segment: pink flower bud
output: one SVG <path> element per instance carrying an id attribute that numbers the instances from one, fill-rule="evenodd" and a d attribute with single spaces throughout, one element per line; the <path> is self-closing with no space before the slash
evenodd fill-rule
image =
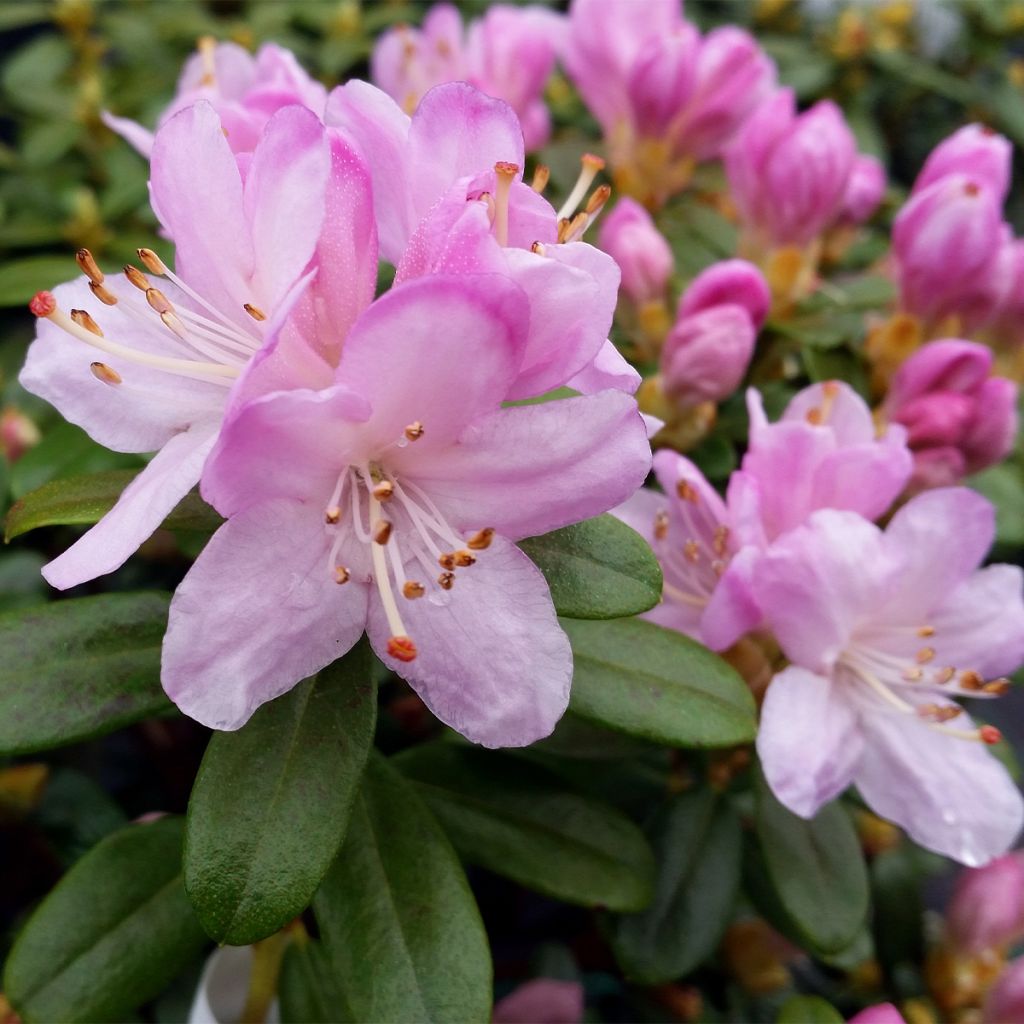
<path id="1" fill-rule="evenodd" d="M 792 90 L 783 90 L 752 117 L 726 153 L 726 167 L 731 190 L 743 221 L 763 238 L 769 246 L 805 245 L 823 232 L 839 216 L 856 155 L 856 144 L 841 112 L 831 101 L 821 101 L 804 113 L 797 116 Z"/>
<path id="2" fill-rule="evenodd" d="M 872 216 L 881 202 L 886 188 L 886 174 L 883 165 L 874 157 L 864 154 L 856 156 L 847 184 L 842 203 L 841 219 L 850 224 L 861 224 Z"/>
<path id="3" fill-rule="evenodd" d="M 14 463 L 30 448 L 36 445 L 42 437 L 34 422 L 19 410 L 13 407 L 7 407 L 0 414 L 0 450 L 9 463 Z"/>
<path id="4" fill-rule="evenodd" d="M 1024 1020 L 1024 957 L 1020 957 L 1008 964 L 988 994 L 983 1010 L 983 1024 L 1011 1024 Z"/>
<path id="5" fill-rule="evenodd" d="M 952 174 L 941 178 L 912 196 L 896 217 L 893 227 L 893 253 L 903 309 L 931 324 L 949 315 L 959 315 L 968 330 L 994 315 L 999 296 L 992 294 L 1004 237 L 1000 206 L 997 195 L 974 178 L 961 174 Z"/>
<path id="6" fill-rule="evenodd" d="M 634 62 L 628 81 L 628 91 L 635 130 L 641 136 L 658 138 L 667 134 L 690 99 L 696 84 L 696 60 L 700 45 L 699 32 L 690 24 L 682 24 L 676 33 L 666 37 L 653 37 L 647 40 Z"/>
<path id="7" fill-rule="evenodd" d="M 869 1007 L 859 1013 L 849 1020 L 848 1024 L 905 1024 L 904 1018 L 892 1003 L 885 1003 Z"/>
<path id="8" fill-rule="evenodd" d="M 542 978 L 538 978 L 519 986 L 495 1005 L 492 1018 L 493 1024 L 579 1024 L 583 1017 L 584 1005 L 584 992 L 580 983 Z"/>
<path id="9" fill-rule="evenodd" d="M 625 196 L 618 201 L 612 213 L 602 220 L 599 233 L 600 246 L 615 260 L 621 271 L 621 287 L 632 302 L 639 305 L 662 297 L 674 266 L 672 252 L 666 240 L 657 229 L 649 213 L 638 203 Z"/>
<path id="10" fill-rule="evenodd" d="M 954 945 L 965 953 L 974 954 L 1009 943 L 1024 934 L 1024 853 L 1017 851 L 997 858 L 981 868 L 963 870 L 960 874 L 946 913 L 948 934 Z"/>
<path id="11" fill-rule="evenodd" d="M 690 316 L 710 307 L 725 304 L 736 304 L 746 309 L 758 331 L 763 326 L 771 303 L 771 293 L 767 282 L 761 272 L 755 265 L 744 260 L 735 259 L 716 263 L 701 272 L 691 283 L 681 299 L 679 311 L 680 316 Z"/>
<path id="12" fill-rule="evenodd" d="M 931 486 L 956 482 L 962 474 L 975 472 L 1001 460 L 1009 453 L 1016 431 L 1016 386 L 1012 381 L 991 376 L 992 354 L 986 346 L 954 339 L 929 343 L 909 358 L 895 375 L 884 407 L 889 420 L 906 426 L 909 445 L 915 454 L 915 475 L 918 485 Z"/>
<path id="13" fill-rule="evenodd" d="M 931 152 L 914 184 L 913 193 L 918 193 L 942 178 L 954 174 L 965 174 L 987 187 L 1001 204 L 1008 193 L 1012 168 L 1012 145 L 1008 140 L 985 125 L 971 124 L 960 129 L 941 143 Z"/>
<path id="14" fill-rule="evenodd" d="M 691 406 L 707 401 L 720 401 L 735 391 L 744 377 L 752 356 L 757 335 L 757 328 L 748 310 L 741 305 L 728 303 L 704 309 L 692 315 L 681 316 L 667 338 L 661 357 L 662 382 L 665 393 L 674 401 L 683 406 Z"/>

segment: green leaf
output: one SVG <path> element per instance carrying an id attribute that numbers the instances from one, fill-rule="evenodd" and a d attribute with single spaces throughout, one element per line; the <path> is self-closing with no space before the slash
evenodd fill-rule
<path id="1" fill-rule="evenodd" d="M 1011 461 L 990 468 L 971 477 L 968 482 L 994 505 L 996 512 L 996 539 L 999 544 L 1016 547 L 1024 546 L 1024 517 L 1020 514 L 1024 505 L 1024 480 L 1021 466 L 1016 462 Z"/>
<path id="2" fill-rule="evenodd" d="M 201 951 L 207 940 L 191 909 L 181 882 L 182 820 L 167 817 L 149 824 L 128 826 L 104 839 L 73 867 L 33 914 L 21 933 L 5 966 L 4 992 L 27 1024 L 38 1022 L 118 1021 L 157 994 Z"/>
<path id="3" fill-rule="evenodd" d="M 624 916 L 615 921 L 611 943 L 627 978 L 645 984 L 659 984 L 687 975 L 713 953 L 729 923 L 736 901 L 741 878 L 742 840 L 740 821 L 725 801 L 708 789 L 676 796 L 656 814 L 648 830 L 659 868 L 653 904 L 642 913 Z"/>
<path id="4" fill-rule="evenodd" d="M 608 619 L 634 615 L 652 608 L 660 601 L 663 581 L 660 567 L 651 549 L 639 534 L 613 516 L 605 515 L 523 541 L 519 545 L 543 573 L 548 582 L 557 613 L 575 619 Z"/>
<path id="5" fill-rule="evenodd" d="M 641 831 L 620 812 L 604 802 L 575 793 L 551 773 L 512 755 L 493 753 L 439 741 L 411 749 L 396 758 L 394 763 L 417 782 L 422 795 L 462 858 L 537 891 L 569 903 L 631 911 L 646 906 L 652 897 L 655 864 Z"/>
<path id="6" fill-rule="evenodd" d="M 9 541 L 36 528 L 59 525 L 91 525 L 96 523 L 113 507 L 123 490 L 138 475 L 137 471 L 128 469 L 78 475 L 54 480 L 25 495 L 10 508 L 5 521 L 5 540 Z M 214 531 L 223 521 L 212 508 L 203 501 L 196 492 L 190 492 L 174 509 L 162 525 L 167 529 Z"/>
<path id="7" fill-rule="evenodd" d="M 35 255 L 6 261 L 0 269 L 0 306 L 9 307 L 27 304 L 39 290 L 50 290 L 57 284 L 75 277 L 77 271 L 73 260 L 66 256 Z"/>
<path id="8" fill-rule="evenodd" d="M 762 779 L 758 786 L 756 829 L 767 880 L 776 898 L 806 945 L 826 953 L 839 953 L 854 940 L 866 919 L 869 907 L 868 877 L 862 850 L 850 816 L 837 801 L 827 805 L 809 822 L 792 813 L 777 800 Z"/>
<path id="9" fill-rule="evenodd" d="M 247 945 L 274 933 L 305 909 L 341 845 L 373 737 L 377 706 L 369 648 L 364 640 L 345 657 L 258 710 L 240 731 L 215 733 L 209 743 L 189 802 L 185 857 L 185 886 L 205 930 L 221 944 Z"/>
<path id="10" fill-rule="evenodd" d="M 492 972 L 487 937 L 462 867 L 446 836 L 410 784 L 386 760 L 372 756 L 342 850 L 324 880 L 313 904 L 323 943 L 356 1020 L 400 1024 L 415 1022 L 486 1021 L 490 1019 Z"/>
<path id="11" fill-rule="evenodd" d="M 330 961 L 322 943 L 311 941 L 291 944 L 286 952 L 281 969 L 278 989 L 282 1024 L 346 1024 L 355 1020 L 347 1006 L 347 1001 L 332 970 Z"/>
<path id="12" fill-rule="evenodd" d="M 777 1024 L 844 1024 L 844 1018 L 832 1005 L 822 998 L 813 996 L 793 996 L 784 1003 L 777 1019 Z"/>
<path id="13" fill-rule="evenodd" d="M 168 596 L 156 593 L 102 595 L 68 600 L 2 614 L 0 620 L 0 753 L 11 755 L 46 749 L 101 735 L 137 721 L 167 712 L 171 707 L 159 684 L 160 648 L 167 620 Z"/>
<path id="14" fill-rule="evenodd" d="M 572 643 L 575 665 L 570 707 L 576 714 L 611 728 L 667 744 L 685 747 L 722 747 L 750 741 L 756 733 L 755 703 L 743 679 L 725 661 L 690 638 L 639 619 L 598 622 L 564 619 L 560 621 Z"/>

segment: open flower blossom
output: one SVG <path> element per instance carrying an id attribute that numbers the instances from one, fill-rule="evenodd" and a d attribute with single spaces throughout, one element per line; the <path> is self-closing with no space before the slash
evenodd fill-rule
<path id="1" fill-rule="evenodd" d="M 1012 171 L 1012 143 L 987 126 L 975 123 L 961 128 L 937 145 L 929 155 L 915 181 L 912 190 L 915 195 L 943 178 L 953 175 L 965 174 L 982 184 L 1002 203 L 1008 194 Z"/>
<path id="2" fill-rule="evenodd" d="M 268 120 L 281 108 L 292 105 L 305 106 L 319 117 L 323 116 L 327 95 L 325 87 L 311 78 L 300 65 L 292 52 L 274 43 L 265 43 L 254 56 L 237 44 L 205 38 L 200 40 L 198 51 L 184 64 L 175 97 L 159 118 L 158 128 L 167 123 L 175 114 L 201 100 L 211 103 L 219 115 L 232 152 L 245 153 L 253 151 Z M 132 120 L 104 112 L 103 121 L 148 159 L 151 154 L 155 137 L 150 130 Z"/>
<path id="3" fill-rule="evenodd" d="M 970 954 L 1003 948 L 1024 935 L 1024 851 L 1018 850 L 991 861 L 982 867 L 963 870 L 958 877 L 953 894 L 946 911 L 946 927 L 950 941 L 957 950 Z"/>
<path id="4" fill-rule="evenodd" d="M 543 196 L 522 181 L 523 140 L 513 109 L 462 82 L 438 86 L 426 95 L 410 120 L 385 93 L 363 82 L 351 82 L 331 93 L 326 119 L 356 142 L 371 171 L 382 256 L 397 265 L 396 284 L 427 274 L 492 273 L 508 277 L 523 289 L 529 300 L 527 351 L 509 399 L 528 398 L 565 384 L 586 393 L 612 387 L 634 392 L 640 379 L 608 339 L 620 279 L 614 259 L 580 239 L 608 199 L 609 187 L 599 186 L 576 214 L 604 161 L 585 156 L 580 181 L 557 213 Z"/>
<path id="5" fill-rule="evenodd" d="M 359 160 L 340 138 L 330 139 L 314 114 L 294 105 L 271 117 L 243 175 L 212 106 L 203 101 L 176 114 L 157 134 L 152 153 L 151 189 L 154 208 L 177 249 L 174 272 L 151 249 L 138 250 L 144 271 L 129 265 L 123 275 L 105 275 L 87 249 L 77 253 L 84 276 L 36 297 L 31 308 L 41 318 L 20 379 L 26 389 L 46 399 L 99 442 L 117 451 L 159 453 L 124 491 L 114 508 L 73 546 L 44 569 L 46 580 L 62 590 L 118 568 L 197 482 L 228 405 L 262 389 L 313 384 L 331 376 L 330 361 L 353 319 L 371 301 L 376 278 L 376 249 L 369 180 Z M 295 344 L 297 320 L 306 324 L 302 344 Z M 313 281 L 310 266 L 320 267 Z"/>
<path id="6" fill-rule="evenodd" d="M 683 18 L 681 0 L 572 0 L 565 57 L 566 68 L 591 112 L 601 124 L 620 188 L 655 207 L 686 186 L 696 162 L 715 158 L 774 85 L 775 67 L 750 35 L 731 25 L 715 29 L 702 38 L 696 27 Z"/>
<path id="7" fill-rule="evenodd" d="M 808 818 L 853 782 L 872 811 L 900 825 L 919 844 L 969 865 L 980 865 L 1010 848 L 1024 821 L 1024 801 L 1004 766 L 985 749 L 1000 738 L 993 726 L 976 727 L 952 697 L 997 697 L 1010 687 L 1002 675 L 1015 670 L 1024 659 L 1024 575 L 1018 566 L 997 565 L 978 570 L 994 539 L 994 510 L 986 500 L 968 489 L 926 491 L 898 510 L 884 532 L 855 513 L 824 510 L 773 543 L 753 567 L 752 586 L 766 622 L 791 664 L 772 679 L 763 707 L 757 747 L 768 783 L 779 800 L 796 813 Z"/>
<path id="8" fill-rule="evenodd" d="M 399 285 L 374 302 L 351 329 L 331 387 L 274 392 L 247 403 L 227 422 L 203 476 L 202 493 L 228 521 L 211 539 L 174 596 L 163 652 L 163 686 L 185 713 L 216 729 L 238 729 L 258 707 L 343 655 L 366 629 L 377 656 L 412 685 L 438 718 L 474 741 L 490 746 L 523 746 L 549 733 L 567 705 L 573 660 L 543 576 L 513 542 L 599 514 L 622 501 L 642 483 L 651 463 L 645 426 L 632 397 L 615 391 L 518 407 L 501 407 L 525 352 L 527 303 L 518 287 L 496 275 L 436 275 Z"/>
<path id="9" fill-rule="evenodd" d="M 510 103 L 521 123 L 527 152 L 544 146 L 550 134 L 550 116 L 542 94 L 553 69 L 565 30 L 565 17 L 543 6 L 490 5 L 483 17 L 472 21 L 464 33 L 459 11 L 448 3 L 438 3 L 428 10 L 419 29 L 402 24 L 384 33 L 375 45 L 371 61 L 372 82 L 390 95 L 410 115 L 427 92 L 436 85 L 465 80 L 487 94 Z"/>
<path id="10" fill-rule="evenodd" d="M 675 403 L 684 407 L 709 401 L 718 402 L 727 397 L 740 385 L 750 364 L 758 334 L 765 321 L 771 300 L 768 284 L 756 266 L 744 260 L 728 260 L 714 264 L 696 277 L 681 298 L 677 320 L 667 338 L 661 354 L 661 375 L 663 391 Z"/>
<path id="11" fill-rule="evenodd" d="M 990 348 L 955 338 L 928 343 L 911 356 L 895 374 L 882 411 L 887 419 L 906 427 L 908 444 L 915 455 L 914 484 L 918 487 L 955 485 L 964 476 L 1000 462 L 1011 450 L 1017 429 L 1017 385 L 1009 379 L 992 375 L 993 357 Z"/>

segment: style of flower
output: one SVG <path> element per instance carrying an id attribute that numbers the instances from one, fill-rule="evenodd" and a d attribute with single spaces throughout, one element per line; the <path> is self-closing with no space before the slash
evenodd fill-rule
<path id="1" fill-rule="evenodd" d="M 994 726 L 975 727 L 952 697 L 996 697 L 1010 685 L 1000 674 L 1015 670 L 1024 658 L 1024 575 L 1019 567 L 999 565 L 978 569 L 994 538 L 994 510 L 980 495 L 965 489 L 939 489 L 919 495 L 897 512 L 884 532 L 854 513 L 824 510 L 773 543 L 753 567 L 752 587 L 767 624 L 791 663 L 770 684 L 763 707 L 757 746 L 766 779 L 780 802 L 806 818 L 853 783 L 872 810 L 902 827 L 919 844 L 969 865 L 979 865 L 1008 850 L 1024 822 L 1024 801 L 1005 768 L 984 747 L 1000 738 Z"/>
<path id="2" fill-rule="evenodd" d="M 162 127 L 177 113 L 201 100 L 211 103 L 219 115 L 230 147 L 235 153 L 249 153 L 255 149 L 266 123 L 278 110 L 291 105 L 304 106 L 322 118 L 327 96 L 325 87 L 311 78 L 300 65 L 292 52 L 274 43 L 265 43 L 254 56 L 237 44 L 205 37 L 199 41 L 198 51 L 184 64 L 174 99 L 160 116 L 158 127 Z M 154 141 L 153 132 L 134 121 L 104 111 L 102 115 L 105 124 L 120 135 L 145 157 L 150 158 Z"/>
<path id="3" fill-rule="evenodd" d="M 523 745 L 549 733 L 566 707 L 572 672 L 570 645 L 559 627 L 546 582 L 514 541 L 593 516 L 624 500 L 643 481 L 651 462 L 646 430 L 633 398 L 615 391 L 518 407 L 502 407 L 525 351 L 528 306 L 519 288 L 495 275 L 437 276 L 400 284 L 372 304 L 347 337 L 333 385 L 321 391 L 302 389 L 265 395 L 242 406 L 225 426 L 203 476 L 202 493 L 227 520 L 205 548 L 174 596 L 163 652 L 163 686 L 185 713 L 216 729 L 238 729 L 258 707 L 345 653 L 365 631 L 385 665 L 405 677 L 439 718 L 474 741 L 490 746 Z"/>
<path id="4" fill-rule="evenodd" d="M 554 11 L 538 6 L 490 5 L 483 17 L 473 20 L 464 33 L 460 13 L 449 4 L 439 3 L 428 9 L 420 29 L 402 25 L 385 32 L 376 42 L 371 60 L 371 79 L 411 115 L 430 88 L 447 82 L 466 81 L 489 95 L 510 103 L 521 123 L 527 152 L 545 145 L 550 135 L 550 115 L 542 96 L 564 36 L 565 19 Z"/>
<path id="5" fill-rule="evenodd" d="M 331 379 L 331 363 L 350 324 L 372 298 L 376 277 L 376 247 L 368 176 L 341 138 L 328 139 L 320 120 L 300 106 L 283 109 L 271 118 L 243 175 L 223 133 L 220 118 L 208 103 L 202 101 L 176 114 L 157 134 L 150 163 L 153 206 L 177 249 L 174 272 L 150 249 L 138 250 L 143 269 L 127 266 L 124 277 L 105 276 L 90 252 L 80 249 L 77 260 L 85 276 L 36 297 L 31 306 L 41 320 L 19 380 L 26 389 L 48 400 L 101 444 L 122 452 L 160 452 L 124 491 L 114 508 L 82 538 L 43 570 L 48 582 L 62 590 L 117 569 L 198 481 L 228 404 L 268 389 L 294 385 L 317 386 Z"/>

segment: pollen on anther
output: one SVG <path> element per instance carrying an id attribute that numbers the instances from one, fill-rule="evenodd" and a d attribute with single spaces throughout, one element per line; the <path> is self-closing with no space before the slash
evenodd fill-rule
<path id="1" fill-rule="evenodd" d="M 676 488 L 677 493 L 680 499 L 696 504 L 699 500 L 699 493 L 695 487 L 688 481 L 684 479 L 680 479 L 677 483 Z"/>
<path id="2" fill-rule="evenodd" d="M 173 307 L 164 294 L 158 289 L 151 287 L 146 289 L 145 295 L 148 303 L 155 311 L 161 314 L 169 313 L 173 312 Z"/>
<path id="3" fill-rule="evenodd" d="M 935 656 L 935 649 L 931 647 L 923 647 L 916 652 L 915 659 L 918 664 L 926 664 L 932 660 Z"/>
<path id="4" fill-rule="evenodd" d="M 923 673 L 922 669 L 914 667 L 903 669 L 901 676 L 906 682 L 919 682 L 923 677 Z"/>
<path id="5" fill-rule="evenodd" d="M 387 643 L 387 654 L 398 661 L 409 662 L 415 660 L 417 653 L 417 649 L 415 644 L 411 638 L 407 636 L 391 636 Z"/>
<path id="6" fill-rule="evenodd" d="M 654 538 L 661 541 L 667 537 L 670 523 L 668 513 L 664 510 L 659 510 L 655 515 L 653 529 Z"/>
<path id="7" fill-rule="evenodd" d="M 411 600 L 419 598 L 424 596 L 426 591 L 422 583 L 415 581 L 406 581 L 403 586 L 402 592 L 404 597 Z"/>
<path id="8" fill-rule="evenodd" d="M 118 303 L 118 298 L 104 286 L 94 281 L 90 280 L 89 287 L 93 295 L 100 301 L 106 305 L 113 306 Z"/>
<path id="9" fill-rule="evenodd" d="M 392 528 L 392 523 L 383 519 L 378 520 L 373 529 L 373 541 L 380 545 L 386 545 L 391 536 Z"/>
<path id="10" fill-rule="evenodd" d="M 963 689 L 974 691 L 981 690 L 985 682 L 978 672 L 972 670 L 968 670 L 961 673 L 960 678 L 960 684 Z"/>
<path id="11" fill-rule="evenodd" d="M 944 685 L 950 682 L 956 674 L 955 668 L 951 666 L 946 666 L 936 671 L 935 676 L 935 680 L 939 685 Z"/>
<path id="12" fill-rule="evenodd" d="M 374 497 L 380 502 L 388 501 L 393 497 L 394 491 L 394 486 L 392 482 L 388 480 L 382 480 L 374 486 L 372 492 Z"/>
<path id="13" fill-rule="evenodd" d="M 137 248 L 137 254 L 140 260 L 149 271 L 159 276 L 166 274 L 167 269 L 163 262 L 153 250 L 148 248 Z"/>
<path id="14" fill-rule="evenodd" d="M 447 571 L 440 574 L 437 578 L 437 582 L 440 587 L 445 590 L 451 590 L 455 581 L 455 576 L 453 572 Z"/>
<path id="15" fill-rule="evenodd" d="M 455 568 L 456 564 L 455 552 L 444 552 L 438 558 L 438 563 L 442 569 L 449 570 L 449 571 Z"/>
<path id="16" fill-rule="evenodd" d="M 91 362 L 90 369 L 95 378 L 106 384 L 114 386 L 118 385 L 122 383 L 122 378 L 120 374 L 107 364 L 100 362 Z"/>
<path id="17" fill-rule="evenodd" d="M 550 169 L 547 165 L 539 164 L 535 168 L 531 183 L 531 188 L 538 193 L 542 193 L 547 185 L 550 177 Z"/>
<path id="18" fill-rule="evenodd" d="M 151 288 L 150 282 L 143 273 L 131 264 L 127 264 L 124 268 L 124 273 L 129 282 L 141 291 L 146 292 Z"/>
<path id="19" fill-rule="evenodd" d="M 89 249 L 85 248 L 80 248 L 76 253 L 76 260 L 81 270 L 94 282 L 98 284 L 103 282 L 104 276 Z"/>
<path id="20" fill-rule="evenodd" d="M 472 535 L 467 541 L 467 547 L 472 550 L 484 550 L 489 547 L 493 539 L 495 532 L 494 528 L 487 527 Z"/>
<path id="21" fill-rule="evenodd" d="M 344 584 L 350 580 L 350 573 L 347 567 L 338 565 L 334 570 L 335 582 L 340 585 Z"/>
<path id="22" fill-rule="evenodd" d="M 406 439 L 410 441 L 415 441 L 421 438 L 424 433 L 424 425 L 419 421 L 414 421 L 406 426 L 403 432 Z"/>
<path id="23" fill-rule="evenodd" d="M 99 337 L 104 337 L 103 332 L 95 321 L 87 311 L 78 309 L 72 309 L 70 314 L 72 319 L 75 323 Z"/>
<path id="24" fill-rule="evenodd" d="M 695 539 L 690 539 L 685 542 L 683 549 L 684 556 L 690 563 L 695 563 L 699 560 L 700 554 L 699 545 Z"/>
<path id="25" fill-rule="evenodd" d="M 933 636 L 935 633 L 935 627 L 928 625 L 923 625 L 917 629 L 917 635 L 922 638 L 927 638 Z"/>
<path id="26" fill-rule="evenodd" d="M 249 303 L 245 303 L 243 307 L 247 314 L 251 316 L 255 320 L 259 322 L 265 321 L 267 318 L 265 313 L 258 307 Z"/>
<path id="27" fill-rule="evenodd" d="M 475 564 L 476 558 L 469 550 L 461 549 L 454 553 L 454 561 L 456 566 L 461 567 L 467 567 Z"/>
<path id="28" fill-rule="evenodd" d="M 43 318 L 51 316 L 57 310 L 57 303 L 53 294 L 48 291 L 40 291 L 29 301 L 29 309 L 36 317 Z"/>
<path id="29" fill-rule="evenodd" d="M 1009 692 L 1011 683 L 1003 677 L 984 684 L 982 688 L 982 692 L 996 696 L 1002 696 Z"/>
<path id="30" fill-rule="evenodd" d="M 341 515 L 341 510 L 339 506 L 330 506 L 325 511 L 325 523 L 329 525 L 333 525 L 339 522 Z"/>
<path id="31" fill-rule="evenodd" d="M 611 195 L 611 187 L 605 183 L 594 190 L 584 207 L 584 213 L 591 216 L 597 213 L 607 202 Z"/>

